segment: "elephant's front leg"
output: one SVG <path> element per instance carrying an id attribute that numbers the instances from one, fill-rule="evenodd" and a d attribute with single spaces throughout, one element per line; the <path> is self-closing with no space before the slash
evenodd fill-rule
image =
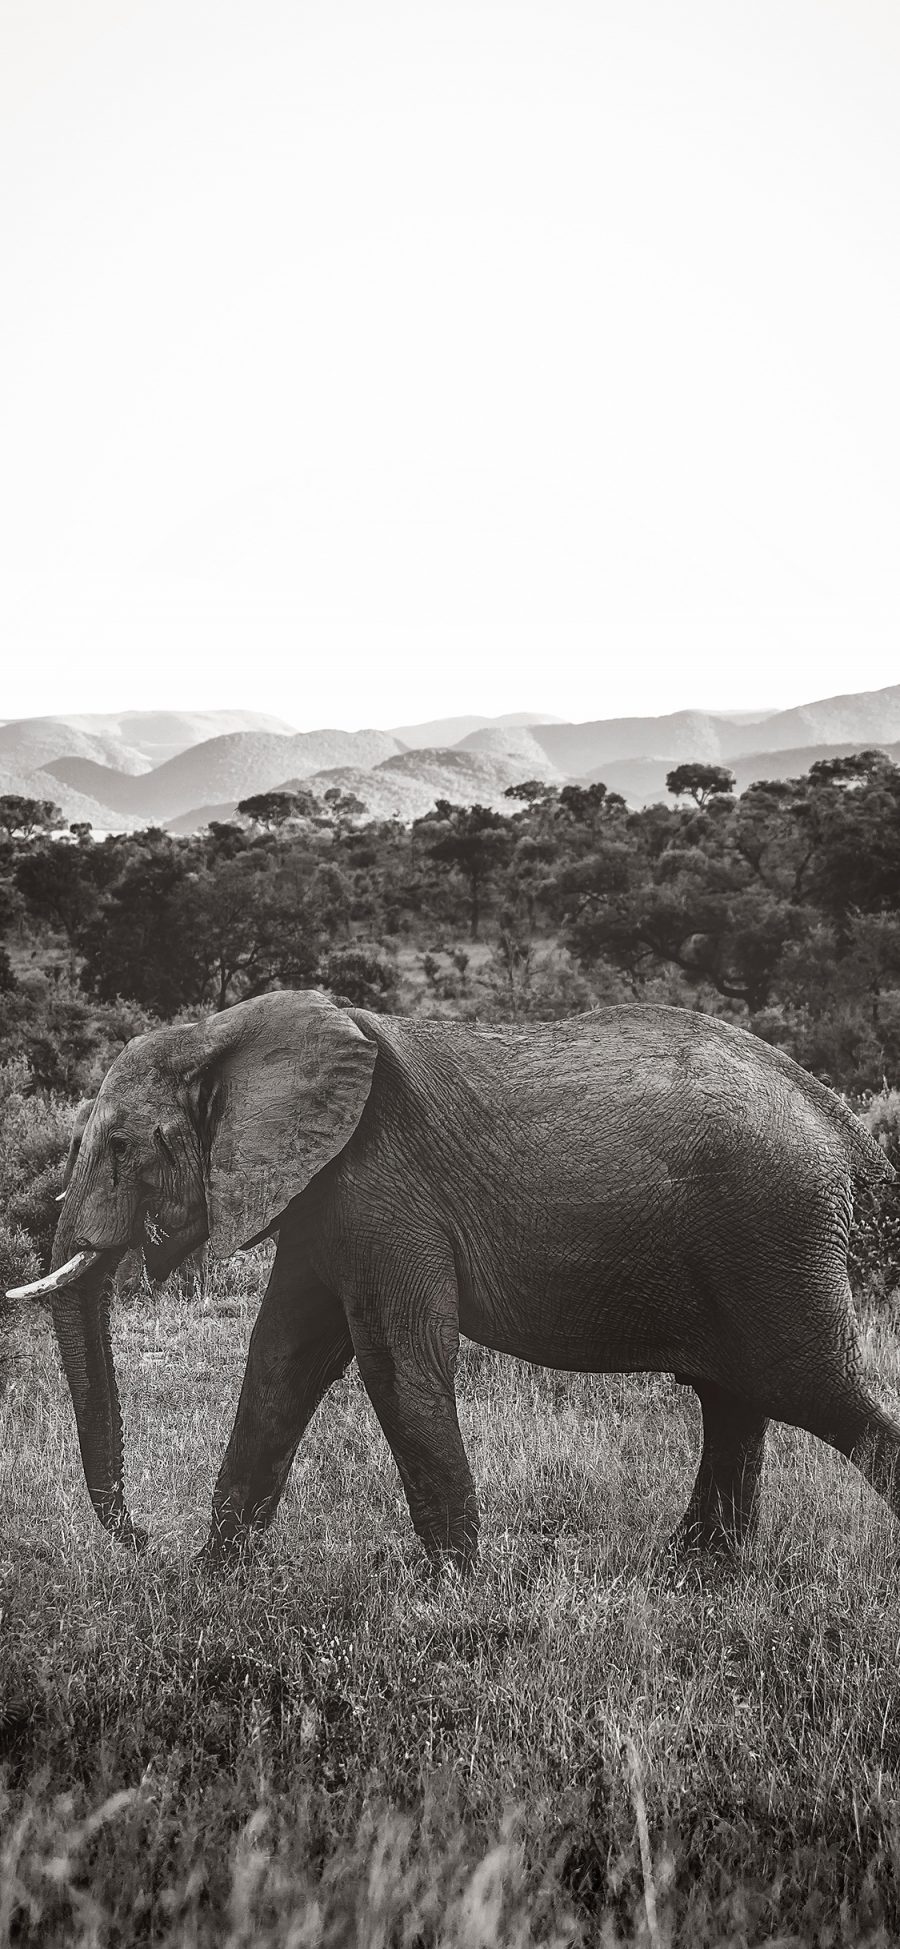
<path id="1" fill-rule="evenodd" d="M 311 1271 L 297 1265 L 286 1239 L 282 1239 L 252 1335 L 236 1418 L 214 1491 L 211 1528 L 203 1556 L 214 1561 L 241 1542 L 250 1531 L 267 1528 L 276 1512 L 299 1441 L 325 1391 L 347 1368 L 354 1352 L 346 1317 L 340 1302 Z"/>
<path id="2" fill-rule="evenodd" d="M 415 1530 L 433 1561 L 448 1557 L 463 1571 L 470 1567 L 477 1553 L 478 1519 L 474 1484 L 458 1423 L 454 1379 L 459 1340 L 455 1311 L 431 1310 L 426 1299 L 419 1314 L 399 1320 L 385 1308 L 368 1307 L 363 1320 L 350 1307 L 349 1316 L 360 1373 L 399 1470 Z"/>

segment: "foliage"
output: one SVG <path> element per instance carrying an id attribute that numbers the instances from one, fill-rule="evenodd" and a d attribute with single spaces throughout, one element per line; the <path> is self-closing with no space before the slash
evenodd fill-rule
<path id="1" fill-rule="evenodd" d="M 900 1090 L 886 1088 L 856 1108 L 897 1173 L 895 1182 L 887 1187 L 880 1187 L 877 1196 L 864 1192 L 858 1200 L 850 1243 L 849 1268 L 854 1290 L 866 1292 L 870 1298 L 886 1298 L 900 1287 Z"/>
<path id="2" fill-rule="evenodd" d="M 691 797 L 699 808 L 703 809 L 712 797 L 732 793 L 735 785 L 734 775 L 725 767 L 719 765 L 689 760 L 669 771 L 666 777 L 666 789 L 676 797 L 687 795 Z"/>
<path id="3" fill-rule="evenodd" d="M 9 1287 L 25 1283 L 35 1278 L 45 1269 L 32 1238 L 24 1226 L 10 1221 L 7 1216 L 0 1214 L 0 1292 L 5 1292 Z M 4 1349 L 0 1340 L 0 1359 L 3 1358 Z M 0 1312 L 4 1303 L 0 1298 Z M 0 1332 L 3 1323 L 0 1317 Z"/>
<path id="4" fill-rule="evenodd" d="M 0 1064 L 0 1284 L 0 1293 L 11 1283 L 21 1283 L 47 1267 L 58 1211 L 56 1197 L 61 1188 L 63 1169 L 72 1123 L 72 1107 L 58 1098 L 34 1092 L 32 1073 L 22 1057 Z"/>
<path id="5" fill-rule="evenodd" d="M 0 1055 L 26 1051 L 39 1083 L 74 1090 L 88 1061 L 92 1019 L 123 1002 L 158 1020 L 223 1006 L 274 987 L 322 985 L 368 1006 L 518 1020 L 600 1001 L 659 999 L 722 1013 L 770 1039 L 840 1090 L 877 1090 L 900 1071 L 900 770 L 877 751 L 815 763 L 803 779 L 758 782 L 736 799 L 725 768 L 693 762 L 672 768 L 668 784 L 681 801 L 632 810 L 601 781 L 554 786 L 532 778 L 507 788 L 507 810 L 439 802 L 413 825 L 365 818 L 362 802 L 336 785 L 316 800 L 302 781 L 241 801 L 241 818 L 180 839 L 160 830 L 76 841 L 14 831 L 0 853 Z M 463 973 L 452 961 L 467 939 L 473 960 Z"/>
<path id="6" fill-rule="evenodd" d="M 73 979 L 68 966 L 50 959 L 44 969 L 31 968 L 6 995 L 0 993 L 0 1060 L 26 1059 L 33 1088 L 73 1098 L 94 1094 L 108 1067 L 129 1039 L 154 1025 L 154 1018 L 129 1000 L 109 1003 L 91 1002 Z"/>
<path id="7" fill-rule="evenodd" d="M 478 940 L 482 901 L 485 886 L 496 874 L 507 857 L 509 849 L 508 823 L 501 814 L 479 804 L 468 807 L 458 807 L 445 800 L 437 800 L 433 814 L 416 821 L 414 830 L 432 861 L 457 871 L 468 890 L 470 935 L 473 940 Z"/>
<path id="8" fill-rule="evenodd" d="M 331 991 L 337 1002 L 389 1014 L 395 1010 L 398 995 L 396 966 L 375 948 L 358 947 L 334 951 L 322 963 L 321 976 L 324 986 Z"/>
<path id="9" fill-rule="evenodd" d="M 38 828 L 47 830 L 60 827 L 63 823 L 59 808 L 52 800 L 34 798 L 17 794 L 0 794 L 0 824 L 10 840 L 15 833 L 27 838 Z"/>
<path id="10" fill-rule="evenodd" d="M 267 831 L 278 831 L 292 820 L 314 816 L 318 809 L 318 803 L 313 792 L 300 790 L 272 790 L 250 796 L 240 801 L 237 806 L 237 813 Z"/>

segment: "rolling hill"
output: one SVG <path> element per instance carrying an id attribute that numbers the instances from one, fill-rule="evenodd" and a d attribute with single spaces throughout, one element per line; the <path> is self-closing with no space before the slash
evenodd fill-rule
<path id="1" fill-rule="evenodd" d="M 847 756 L 867 745 L 882 750 L 894 763 L 900 763 L 900 741 L 858 740 L 847 742 L 811 745 L 776 751 L 758 751 L 727 761 L 740 794 L 754 782 L 800 777 L 808 771 L 813 763 L 839 756 Z M 672 802 L 666 790 L 666 773 L 673 768 L 673 759 L 634 758 L 608 762 L 600 765 L 581 782 L 603 781 L 610 790 L 621 793 L 631 805 L 641 806 L 661 801 Z"/>
<path id="2" fill-rule="evenodd" d="M 412 818 L 429 810 L 436 798 L 501 805 L 506 786 L 534 776 L 553 783 L 601 779 L 635 805 L 665 797 L 665 773 L 690 758 L 729 765 L 741 790 L 754 778 L 796 776 L 821 756 L 839 755 L 874 743 L 895 756 L 900 747 L 900 684 L 814 701 L 787 711 L 719 714 L 696 710 L 569 723 L 543 714 L 515 713 L 492 719 L 472 715 L 386 730 L 293 730 L 279 721 L 249 712 L 161 712 L 31 718 L 0 724 L 0 778 L 3 788 L 56 799 L 67 820 L 86 818 L 99 830 L 170 824 L 183 832 L 230 813 L 239 799 L 293 781 L 311 783 L 318 792 L 336 783 L 357 794 L 373 815 Z M 169 754 L 154 764 L 153 753 Z"/>
<path id="3" fill-rule="evenodd" d="M 62 718 L 44 717 L 10 721 L 0 727 L 0 764 L 22 776 L 60 758 L 72 756 L 121 773 L 135 776 L 150 769 L 152 762 L 138 747 L 107 732 L 91 732 Z"/>
<path id="4" fill-rule="evenodd" d="M 532 725 L 531 734 L 558 767 L 570 776 L 597 777 L 605 764 L 630 759 L 667 759 L 668 767 L 687 759 L 727 763 L 732 759 L 762 751 L 800 750 L 808 746 L 845 744 L 852 748 L 900 739 L 900 684 L 872 692 L 856 693 L 818 701 L 748 722 L 700 711 L 682 711 L 664 716 L 603 719 L 577 724 Z"/>
<path id="5" fill-rule="evenodd" d="M 690 757 L 718 763 L 730 747 L 730 734 L 739 735 L 741 728 L 705 712 L 687 710 L 659 717 L 631 717 L 532 727 L 532 736 L 560 771 L 571 777 L 585 777 L 605 762 L 632 758 L 665 758 L 674 763 Z"/>
<path id="6" fill-rule="evenodd" d="M 257 731 L 293 734 L 295 727 L 276 717 L 252 711 L 232 710 L 214 710 L 190 712 L 163 711 L 159 712 L 129 711 L 118 714 L 65 714 L 59 721 L 78 729 L 121 741 L 135 749 L 146 758 L 148 766 L 157 766 L 180 752 L 215 736 L 234 732 Z"/>
<path id="7" fill-rule="evenodd" d="M 303 786 L 321 797 L 332 786 L 359 797 L 371 817 L 409 821 L 429 813 L 438 798 L 460 805 L 479 803 L 507 812 L 512 808 L 504 796 L 506 787 L 536 773 L 533 764 L 523 768 L 521 759 L 509 753 L 438 747 L 397 753 L 371 768 L 349 765 L 330 767 L 278 781 L 277 789 L 291 791 Z M 168 822 L 168 830 L 186 833 L 214 819 L 223 820 L 233 816 L 235 805 L 233 801 L 195 809 Z M 540 776 L 549 776 L 552 769 L 544 756 Z"/>
<path id="8" fill-rule="evenodd" d="M 287 775 L 306 777 L 325 766 L 356 762 L 368 768 L 399 749 L 398 741 L 388 733 L 376 730 L 355 732 L 326 730 L 304 733 L 236 732 L 208 739 L 166 761 L 144 776 L 125 782 L 116 772 L 101 777 L 101 768 L 82 760 L 64 759 L 45 767 L 48 776 L 66 785 L 89 791 L 116 811 L 126 811 L 149 822 L 163 823 L 198 806 L 236 800 L 278 785 Z"/>
<path id="9" fill-rule="evenodd" d="M 554 783 L 564 782 L 568 774 L 559 768 L 548 754 L 531 728 L 521 727 L 490 727 L 476 730 L 462 739 L 456 749 L 509 763 L 513 768 L 515 776 L 507 782 L 520 782 L 529 778 L 537 778 Z"/>
<path id="10" fill-rule="evenodd" d="M 532 712 L 514 712 L 492 718 L 475 714 L 436 719 L 421 723 L 390 728 L 394 736 L 410 749 L 453 746 L 463 741 L 470 733 L 483 729 L 514 728 L 538 724 L 560 723 L 565 721 L 548 713 Z"/>
<path id="11" fill-rule="evenodd" d="M 26 774 L 16 773 L 0 763 L 0 795 L 12 795 L 53 800 L 66 823 L 87 822 L 99 833 L 107 831 L 131 831 L 139 828 L 143 822 L 130 813 L 117 814 L 88 794 L 72 788 L 57 785 L 48 775 L 41 772 Z"/>
<path id="12" fill-rule="evenodd" d="M 853 750 L 900 740 L 900 683 L 874 691 L 845 694 L 775 713 L 761 725 L 733 725 L 729 727 L 732 735 L 726 755 L 735 757 L 761 750 L 772 751 L 802 750 L 812 746 L 844 744 Z"/>

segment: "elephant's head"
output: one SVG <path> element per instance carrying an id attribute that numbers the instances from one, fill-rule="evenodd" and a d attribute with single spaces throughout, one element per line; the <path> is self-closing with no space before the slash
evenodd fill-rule
<path id="1" fill-rule="evenodd" d="M 113 1270 L 127 1248 L 141 1245 L 151 1278 L 162 1279 L 208 1236 L 213 1256 L 224 1258 L 274 1229 L 287 1206 L 347 1143 L 363 1114 L 377 1051 L 346 1014 L 315 992 L 284 991 L 254 999 L 194 1025 L 160 1030 L 133 1040 L 110 1068 L 74 1149 L 48 1276 L 9 1296 L 50 1295 L 55 1329 L 74 1404 L 87 1485 L 96 1513 L 105 1526 L 139 1548 L 142 1538 L 130 1522 L 123 1497 L 121 1416 L 108 1324 L 108 1293 Z"/>

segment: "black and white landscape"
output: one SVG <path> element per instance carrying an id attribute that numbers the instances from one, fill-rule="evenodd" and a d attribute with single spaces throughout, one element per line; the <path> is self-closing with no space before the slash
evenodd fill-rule
<path id="1" fill-rule="evenodd" d="M 900 4 L 877 0 L 0 0 L 0 1949 L 893 1949 L 900 1923 Z"/>

